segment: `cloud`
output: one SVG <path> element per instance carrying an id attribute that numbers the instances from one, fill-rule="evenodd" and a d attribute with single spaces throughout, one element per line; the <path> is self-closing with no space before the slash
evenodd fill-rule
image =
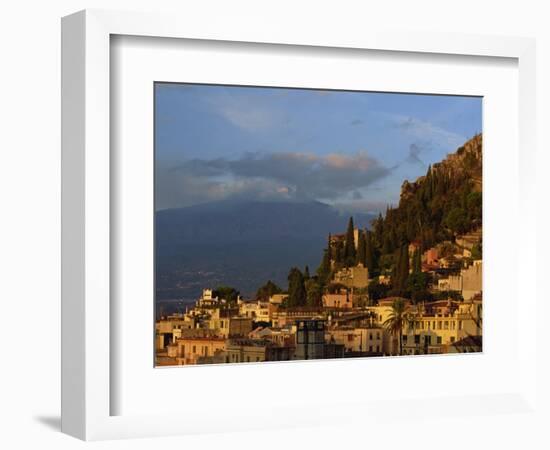
<path id="1" fill-rule="evenodd" d="M 411 137 L 421 142 L 428 142 L 435 146 L 443 148 L 449 151 L 458 148 L 462 143 L 466 141 L 465 137 L 437 126 L 429 122 L 407 116 L 393 115 L 390 119 L 391 125 Z"/>
<path id="2" fill-rule="evenodd" d="M 360 199 L 361 194 L 358 190 L 366 187 L 389 174 L 390 170 L 363 151 L 352 154 L 334 153 L 322 156 L 305 152 L 281 152 L 268 154 L 248 153 L 237 159 L 218 158 L 209 160 L 197 159 L 189 160 L 175 167 L 157 167 L 157 209 L 176 207 L 229 198 L 272 199 L 311 199 L 332 201 L 347 195 L 352 195 L 356 200 Z"/>
<path id="3" fill-rule="evenodd" d="M 228 121 L 235 126 L 250 132 L 268 129 L 273 126 L 274 122 L 278 119 L 273 112 L 265 109 L 257 108 L 248 108 L 244 109 L 239 107 L 229 106 L 225 106 L 219 109 L 219 113 Z"/>
<path id="4" fill-rule="evenodd" d="M 240 129 L 250 133 L 261 132 L 266 130 L 273 129 L 283 126 L 288 120 L 284 110 L 275 106 L 268 99 L 256 96 L 251 93 L 248 94 L 234 95 L 226 91 L 214 96 L 207 97 L 206 101 L 213 113 L 220 116 L 232 125 Z"/>
<path id="5" fill-rule="evenodd" d="M 426 165 L 424 161 L 420 158 L 421 153 L 426 150 L 426 147 L 421 145 L 421 144 L 416 143 L 412 143 L 409 147 L 409 152 L 406 161 L 410 163 L 416 164 L 420 164 L 421 166 L 426 167 Z"/>

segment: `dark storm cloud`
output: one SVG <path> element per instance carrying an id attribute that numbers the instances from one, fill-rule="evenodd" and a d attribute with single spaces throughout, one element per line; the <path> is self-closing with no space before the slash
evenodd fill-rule
<path id="1" fill-rule="evenodd" d="M 193 159 L 174 167 L 159 167 L 157 171 L 157 205 L 159 209 L 169 207 L 182 206 L 233 197 L 263 198 L 334 199 L 351 193 L 357 197 L 358 189 L 364 188 L 389 174 L 390 170 L 364 152 L 352 154 L 343 154 L 335 153 L 321 156 L 310 153 L 285 152 L 264 154 L 249 153 L 236 160 L 220 158 L 209 160 Z"/>

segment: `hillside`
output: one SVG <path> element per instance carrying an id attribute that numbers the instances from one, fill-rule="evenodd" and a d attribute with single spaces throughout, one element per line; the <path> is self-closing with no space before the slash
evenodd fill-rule
<path id="1" fill-rule="evenodd" d="M 388 210 L 384 218 L 379 217 L 373 224 L 375 241 L 381 254 L 391 253 L 404 243 L 416 241 L 425 249 L 445 240 L 454 240 L 455 236 L 480 227 L 482 223 L 482 135 L 476 135 L 453 153 L 448 155 L 443 161 L 428 168 L 427 173 L 413 182 L 404 181 L 398 207 Z"/>
<path id="2" fill-rule="evenodd" d="M 361 255 L 352 263 L 364 261 L 371 275 L 379 273 L 390 273 L 395 276 L 396 272 L 408 273 L 408 245 L 414 242 L 421 251 L 445 241 L 454 241 L 456 237 L 481 228 L 482 222 L 482 134 L 475 136 L 440 162 L 429 167 L 426 174 L 413 181 L 403 181 L 398 207 L 388 208 L 385 215 L 380 214 L 372 223 L 370 231 L 362 232 L 365 243 Z M 329 252 L 333 266 L 340 267 L 349 265 L 350 261 L 342 257 L 343 243 L 334 242 Z"/>

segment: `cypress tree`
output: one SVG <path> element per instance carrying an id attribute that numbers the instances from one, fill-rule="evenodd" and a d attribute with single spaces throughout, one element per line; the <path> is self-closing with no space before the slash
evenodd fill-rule
<path id="1" fill-rule="evenodd" d="M 420 250 L 416 249 L 413 255 L 413 273 L 417 274 L 422 272 L 421 271 L 421 255 Z"/>
<path id="2" fill-rule="evenodd" d="M 361 229 L 358 234 L 358 244 L 356 258 L 356 265 L 361 264 L 365 267 L 366 265 L 366 241 L 365 234 Z"/>
<path id="3" fill-rule="evenodd" d="M 344 257 L 344 261 L 347 266 L 351 266 L 355 263 L 356 253 L 354 237 L 354 228 L 353 217 L 350 217 L 345 238 Z"/>
<path id="4" fill-rule="evenodd" d="M 374 253 L 372 233 L 370 231 L 366 231 L 365 244 L 365 265 L 369 271 L 369 276 L 371 276 L 374 271 L 375 266 Z"/>
<path id="5" fill-rule="evenodd" d="M 329 250 L 325 249 L 323 253 L 323 257 L 321 263 L 316 272 L 321 285 L 325 285 L 328 281 L 330 274 L 331 268 L 329 256 Z"/>
<path id="6" fill-rule="evenodd" d="M 301 272 L 298 268 L 294 267 L 290 270 L 288 277 L 288 306 L 291 307 L 304 306 L 306 303 L 306 293 L 303 276 Z"/>
<path id="7" fill-rule="evenodd" d="M 403 292 L 407 285 L 407 280 L 409 276 L 409 260 L 408 247 L 407 243 L 404 243 L 401 248 L 400 274 L 399 279 L 400 283 L 399 287 Z"/>

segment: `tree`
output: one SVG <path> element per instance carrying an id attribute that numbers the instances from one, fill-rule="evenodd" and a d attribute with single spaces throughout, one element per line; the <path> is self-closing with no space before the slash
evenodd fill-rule
<path id="1" fill-rule="evenodd" d="M 412 259 L 413 264 L 412 271 L 414 274 L 421 273 L 422 270 L 421 265 L 421 254 L 419 250 L 415 248 Z"/>
<path id="2" fill-rule="evenodd" d="M 365 234 L 364 232 L 360 230 L 358 236 L 358 245 L 356 255 L 356 265 L 362 264 L 365 268 L 366 266 L 366 241 Z"/>
<path id="3" fill-rule="evenodd" d="M 406 306 L 404 300 L 400 298 L 398 298 L 393 301 L 392 306 L 392 310 L 387 319 L 382 325 L 394 336 L 398 338 L 399 350 L 399 355 L 402 355 L 402 342 L 403 328 L 407 326 L 410 322 L 410 318 L 406 312 Z"/>
<path id="4" fill-rule="evenodd" d="M 482 258 L 482 246 L 481 242 L 475 244 L 474 245 L 471 250 L 471 253 L 472 259 L 477 260 L 483 259 Z"/>
<path id="5" fill-rule="evenodd" d="M 240 295 L 240 292 L 234 288 L 229 286 L 219 286 L 213 291 L 213 295 L 221 299 L 225 299 L 229 303 L 235 303 Z"/>
<path id="6" fill-rule="evenodd" d="M 369 277 L 373 274 L 375 270 L 375 263 L 374 246 L 372 234 L 370 231 L 365 231 L 365 265 L 369 271 Z"/>
<path id="7" fill-rule="evenodd" d="M 393 288 L 393 292 L 397 295 L 401 296 L 405 295 L 407 284 L 407 280 L 409 276 L 409 261 L 408 246 L 405 242 L 399 249 L 398 253 L 397 262 L 394 272 L 394 276 L 392 282 Z"/>
<path id="8" fill-rule="evenodd" d="M 412 301 L 416 303 L 422 300 L 428 300 L 432 297 L 428 290 L 428 287 L 430 279 L 429 275 L 420 271 L 418 272 L 414 272 L 409 275 L 407 282 L 407 290 L 410 294 Z"/>
<path id="9" fill-rule="evenodd" d="M 449 211 L 444 220 L 444 225 L 448 227 L 456 236 L 463 233 L 467 230 L 468 224 L 467 216 L 464 210 L 459 207 L 455 207 Z"/>
<path id="10" fill-rule="evenodd" d="M 355 242 L 354 233 L 354 226 L 353 217 L 350 217 L 345 238 L 344 251 L 344 262 L 346 266 L 353 266 L 355 262 L 356 254 Z"/>
<path id="11" fill-rule="evenodd" d="M 306 264 L 303 275 L 305 281 L 310 279 L 309 266 L 307 265 Z"/>
<path id="12" fill-rule="evenodd" d="M 290 271 L 288 277 L 288 300 L 287 305 L 290 307 L 304 306 L 306 303 L 306 292 L 305 288 L 303 275 L 299 269 L 293 266 Z"/>
<path id="13" fill-rule="evenodd" d="M 273 295 L 282 293 L 282 289 L 270 280 L 268 282 L 257 290 L 256 299 L 264 301 L 268 301 L 271 296 Z"/>
<path id="14" fill-rule="evenodd" d="M 382 298 L 387 297 L 389 290 L 389 286 L 385 284 L 381 283 L 377 281 L 369 282 L 368 289 L 369 299 L 374 302 Z"/>
<path id="15" fill-rule="evenodd" d="M 322 288 L 318 280 L 314 277 L 309 279 L 305 281 L 306 299 L 306 305 L 312 307 L 316 307 L 322 305 Z"/>
<path id="16" fill-rule="evenodd" d="M 329 280 L 331 271 L 330 262 L 330 253 L 329 249 L 325 249 L 323 253 L 323 257 L 321 263 L 316 272 L 318 277 L 319 283 L 324 286 Z"/>

